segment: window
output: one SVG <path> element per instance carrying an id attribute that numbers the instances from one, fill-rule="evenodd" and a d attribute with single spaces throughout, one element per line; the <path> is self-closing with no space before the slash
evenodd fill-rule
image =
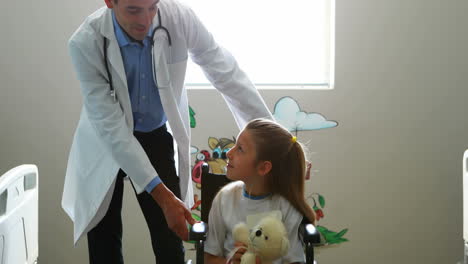
<path id="1" fill-rule="evenodd" d="M 334 0 L 290 0 L 286 1 L 270 0 L 198 0 L 189 2 L 191 6 L 215 38 L 217 42 L 232 53 L 241 67 L 248 75 L 258 88 L 277 89 L 332 89 L 334 74 Z M 188 88 L 205 88 L 211 86 L 198 66 L 189 60 L 186 82 Z"/>

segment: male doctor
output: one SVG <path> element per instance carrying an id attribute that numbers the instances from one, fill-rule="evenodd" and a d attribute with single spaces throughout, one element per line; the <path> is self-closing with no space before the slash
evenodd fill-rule
<path id="1" fill-rule="evenodd" d="M 188 240 L 187 222 L 193 225 L 194 221 L 188 209 L 193 203 L 193 198 L 190 173 L 190 133 L 187 92 L 183 86 L 188 53 L 196 64 L 200 65 L 210 82 L 222 93 L 240 129 L 250 120 L 259 117 L 273 118 L 258 92 L 230 54 L 217 44 L 190 8 L 174 0 L 105 0 L 106 5 L 89 16 L 69 40 L 70 55 L 81 87 L 83 107 L 70 152 L 64 187 L 62 206 L 74 223 L 74 243 L 87 234 L 90 263 L 123 263 L 122 250 L 122 222 L 121 217 L 123 182 L 125 176 L 129 177 L 148 226 L 157 263 L 184 263 L 184 251 L 181 239 Z M 152 38 L 152 32 L 155 27 L 165 27 L 157 30 Z"/>

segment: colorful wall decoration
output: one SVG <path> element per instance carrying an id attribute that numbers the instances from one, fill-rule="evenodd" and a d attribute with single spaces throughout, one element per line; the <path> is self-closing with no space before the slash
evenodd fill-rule
<path id="1" fill-rule="evenodd" d="M 335 127 L 339 124 L 335 121 L 328 120 L 321 114 L 312 112 L 308 113 L 301 110 L 297 102 L 292 98 L 287 96 L 279 99 L 275 105 L 273 115 L 277 122 L 281 124 L 287 128 L 290 132 L 294 132 L 297 136 L 298 131 L 306 131 L 322 129 L 331 128 Z"/>

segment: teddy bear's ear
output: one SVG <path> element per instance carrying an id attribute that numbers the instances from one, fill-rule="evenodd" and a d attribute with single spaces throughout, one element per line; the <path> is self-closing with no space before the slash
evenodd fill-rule
<path id="1" fill-rule="evenodd" d="M 233 238 L 236 242 L 237 241 L 247 244 L 249 239 L 249 231 L 245 223 L 240 223 L 236 225 L 235 225 L 232 232 L 233 234 Z"/>
<path id="2" fill-rule="evenodd" d="M 281 253 L 283 256 L 287 254 L 289 249 L 289 239 L 288 241 L 287 237 L 283 237 L 281 241 Z"/>

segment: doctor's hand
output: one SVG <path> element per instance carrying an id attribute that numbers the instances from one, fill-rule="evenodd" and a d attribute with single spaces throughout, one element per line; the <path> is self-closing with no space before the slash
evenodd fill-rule
<path id="1" fill-rule="evenodd" d="M 186 221 L 191 225 L 195 224 L 196 221 L 192 218 L 190 211 L 186 208 L 184 203 L 179 199 L 163 184 L 160 184 L 155 187 L 151 193 L 151 195 L 161 208 L 164 214 L 167 223 L 169 228 L 178 236 L 183 240 L 186 241 L 188 240 L 188 231 Z"/>

